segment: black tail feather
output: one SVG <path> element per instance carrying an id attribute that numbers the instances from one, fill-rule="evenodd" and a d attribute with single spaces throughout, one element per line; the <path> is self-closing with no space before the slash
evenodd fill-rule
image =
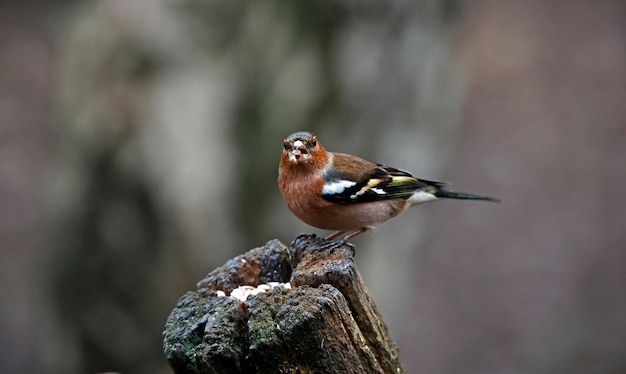
<path id="1" fill-rule="evenodd" d="M 434 192 L 435 196 L 439 198 L 464 199 L 462 200 L 478 200 L 494 202 L 498 203 L 502 202 L 496 198 L 483 195 L 474 194 L 462 192 L 451 191 L 443 189 L 439 189 Z"/>

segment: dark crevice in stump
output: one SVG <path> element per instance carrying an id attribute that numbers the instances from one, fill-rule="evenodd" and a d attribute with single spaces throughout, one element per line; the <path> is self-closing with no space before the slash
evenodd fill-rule
<path id="1" fill-rule="evenodd" d="M 289 249 L 276 239 L 231 260 L 198 283 L 198 290 L 186 293 L 180 300 L 168 319 L 164 330 L 164 353 L 175 373 L 403 373 L 397 350 L 353 262 L 353 249 L 310 235 L 297 236 Z M 242 292 L 251 293 L 244 301 L 234 297 Z M 238 288 L 244 285 L 260 288 Z"/>

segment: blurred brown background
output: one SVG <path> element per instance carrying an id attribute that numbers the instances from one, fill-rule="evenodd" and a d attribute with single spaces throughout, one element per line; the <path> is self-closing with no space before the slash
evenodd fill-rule
<path id="1" fill-rule="evenodd" d="M 415 172 L 420 177 L 452 181 L 457 189 L 499 196 L 503 205 L 447 201 L 420 207 L 385 225 L 378 233 L 357 237 L 357 263 L 399 347 L 408 373 L 626 373 L 626 9 L 624 1 L 362 1 L 180 1 L 116 0 L 93 2 L 0 2 L 0 291 L 0 373 L 90 373 L 110 371 L 129 373 L 169 373 L 161 351 L 161 327 L 177 299 L 206 273 L 233 256 L 277 237 L 287 244 L 299 231 L 320 232 L 299 222 L 287 210 L 274 184 L 283 136 L 304 129 L 316 132 L 327 149 L 348 152 Z"/>

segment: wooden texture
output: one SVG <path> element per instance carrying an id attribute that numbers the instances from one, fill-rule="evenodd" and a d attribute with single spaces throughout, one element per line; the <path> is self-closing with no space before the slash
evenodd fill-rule
<path id="1" fill-rule="evenodd" d="M 299 235 L 288 248 L 276 240 L 228 261 L 225 265 L 215 270 L 198 283 L 198 291 L 189 292 L 182 297 L 168 319 L 164 334 L 164 350 L 167 360 L 176 373 L 347 373 L 403 373 L 396 346 L 390 339 L 386 328 L 353 262 L 353 249 L 310 235 Z M 276 287 L 243 300 L 221 295 L 218 290 L 228 295 L 240 285 L 256 286 L 269 282 L 290 283 L 292 288 Z"/>

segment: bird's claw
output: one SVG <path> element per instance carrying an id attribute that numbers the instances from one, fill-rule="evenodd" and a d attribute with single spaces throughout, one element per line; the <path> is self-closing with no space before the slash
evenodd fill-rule
<path id="1" fill-rule="evenodd" d="M 349 248 L 351 252 L 351 255 L 354 257 L 356 253 L 355 247 L 354 245 L 343 238 L 342 239 L 336 240 L 327 240 L 322 244 L 318 247 L 322 250 L 325 250 L 331 253 L 340 248 L 345 247 Z"/>

